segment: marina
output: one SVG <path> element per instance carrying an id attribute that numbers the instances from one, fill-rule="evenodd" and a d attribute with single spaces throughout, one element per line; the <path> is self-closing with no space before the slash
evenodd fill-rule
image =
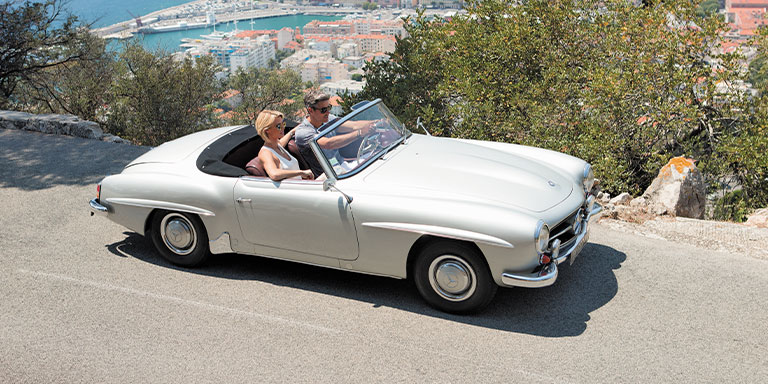
<path id="1" fill-rule="evenodd" d="M 127 39 L 138 35 L 171 32 L 212 27 L 223 24 L 246 21 L 298 15 L 328 17 L 335 19 L 351 15 L 361 15 L 369 13 L 358 8 L 311 6 L 277 3 L 257 3 L 249 2 L 225 3 L 214 0 L 200 0 L 150 13 L 146 15 L 100 28 L 92 29 L 92 33 L 107 39 Z M 223 3 L 228 6 L 222 8 Z"/>

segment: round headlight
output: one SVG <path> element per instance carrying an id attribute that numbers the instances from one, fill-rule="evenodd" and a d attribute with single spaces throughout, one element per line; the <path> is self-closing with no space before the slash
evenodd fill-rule
<path id="1" fill-rule="evenodd" d="M 547 250 L 549 241 L 549 234 L 550 236 L 549 230 L 547 226 L 544 222 L 540 220 L 537 225 L 534 237 L 537 253 L 543 253 Z"/>
<path id="2" fill-rule="evenodd" d="M 594 174 L 590 164 L 586 164 L 584 168 L 583 175 L 583 186 L 585 194 L 588 194 L 591 190 L 594 184 L 595 178 L 594 179 Z"/>

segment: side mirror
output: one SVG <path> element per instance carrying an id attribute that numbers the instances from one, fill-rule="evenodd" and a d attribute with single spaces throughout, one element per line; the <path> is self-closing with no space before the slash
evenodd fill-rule
<path id="1" fill-rule="evenodd" d="M 323 190 L 326 191 L 327 191 L 333 187 L 334 185 L 335 184 L 333 179 L 325 179 L 323 182 Z"/>
<path id="2" fill-rule="evenodd" d="M 343 195 L 346 200 L 348 204 L 352 202 L 353 198 L 337 188 L 335 185 L 335 180 L 333 179 L 326 179 L 323 183 L 323 191 L 327 191 L 331 189 L 338 192 L 342 195 Z"/>

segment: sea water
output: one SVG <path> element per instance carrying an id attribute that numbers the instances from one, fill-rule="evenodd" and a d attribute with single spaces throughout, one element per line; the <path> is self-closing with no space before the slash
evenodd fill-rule
<path id="1" fill-rule="evenodd" d="M 132 19 L 132 14 L 139 17 L 152 12 L 190 2 L 190 0 L 67 0 L 65 6 L 68 11 L 77 16 L 84 22 L 93 23 L 93 28 L 102 27 Z M 341 17 L 329 16 L 290 15 L 263 19 L 245 20 L 235 23 L 220 24 L 215 27 L 216 31 L 227 32 L 235 29 L 242 30 L 269 30 L 274 29 L 302 27 L 313 20 L 329 21 L 342 19 Z M 202 35 L 210 34 L 214 31 L 213 27 L 142 35 L 135 37 L 141 41 L 143 46 L 148 49 L 162 49 L 172 51 L 179 51 L 182 38 L 198 38 Z M 111 46 L 115 46 L 114 42 Z"/>

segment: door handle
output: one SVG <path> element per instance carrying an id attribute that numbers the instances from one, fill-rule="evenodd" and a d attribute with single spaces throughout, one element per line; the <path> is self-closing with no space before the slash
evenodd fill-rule
<path id="1" fill-rule="evenodd" d="M 238 198 L 235 200 L 239 203 L 250 203 L 252 200 L 248 198 Z"/>

